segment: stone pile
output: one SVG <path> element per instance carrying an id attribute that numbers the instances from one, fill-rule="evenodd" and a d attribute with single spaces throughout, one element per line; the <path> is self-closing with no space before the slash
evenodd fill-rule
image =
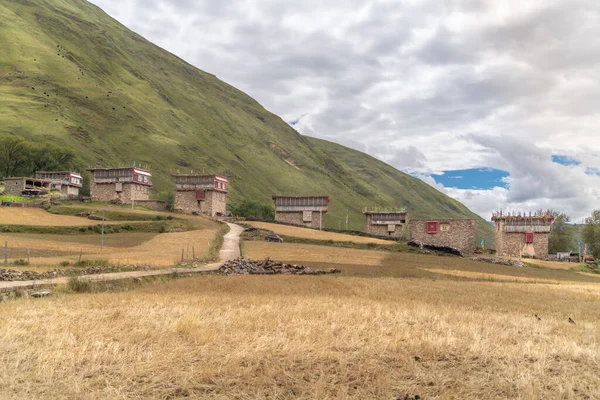
<path id="1" fill-rule="evenodd" d="M 33 271 L 23 271 L 7 269 L 0 269 L 0 281 L 17 281 L 40 280 L 69 276 L 91 275 L 115 272 L 152 270 L 154 268 L 147 266 L 113 267 L 91 266 L 93 267 L 79 268 L 56 269 L 51 271 L 41 273 Z"/>
<path id="2" fill-rule="evenodd" d="M 243 258 L 239 258 L 225 262 L 220 267 L 217 272 L 224 275 L 274 275 L 278 274 L 297 275 L 319 275 L 341 273 L 339 269 L 331 268 L 326 270 L 316 269 L 311 269 L 310 267 L 296 264 L 286 264 L 282 262 L 273 261 L 268 258 L 261 261 L 257 261 Z"/>
<path id="3" fill-rule="evenodd" d="M 494 264 L 518 267 L 524 267 L 524 265 L 523 261 L 519 260 L 507 259 L 495 257 L 485 257 L 481 256 L 483 257 L 470 257 L 469 260 Z"/>

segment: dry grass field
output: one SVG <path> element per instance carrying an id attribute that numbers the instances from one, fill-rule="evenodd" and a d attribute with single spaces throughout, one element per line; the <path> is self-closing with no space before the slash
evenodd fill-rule
<path id="1" fill-rule="evenodd" d="M 437 279 L 341 276 L 207 276 L 150 285 L 129 292 L 71 295 L 59 293 L 48 299 L 22 299 L 0 304 L 0 398 L 163 399 L 185 398 L 358 399 L 396 399 L 407 395 L 441 399 L 458 398 L 589 399 L 600 398 L 600 310 L 600 285 L 573 281 L 560 285 L 481 281 L 441 275 Z M 388 261 L 386 269 L 402 268 Z M 576 323 L 567 323 L 570 316 Z"/>
<path id="2" fill-rule="evenodd" d="M 394 242 L 367 237 L 343 234 L 333 232 L 321 231 L 313 229 L 271 223 L 250 221 L 247 223 L 258 228 L 270 230 L 280 235 L 293 236 L 295 237 L 319 240 L 348 241 L 358 243 L 394 244 Z"/>
<path id="3" fill-rule="evenodd" d="M 54 268 L 63 261 L 73 262 L 78 260 L 81 251 L 83 260 L 105 260 L 113 265 L 137 265 L 170 266 L 181 260 L 181 252 L 184 248 L 187 256 L 192 257 L 193 252 L 197 258 L 207 257 L 209 248 L 221 226 L 205 218 L 181 215 L 180 218 L 193 219 L 196 230 L 184 232 L 160 233 L 132 232 L 104 234 L 104 251 L 100 251 L 101 234 L 72 235 L 25 233 L 0 233 L 0 242 L 3 252 L 4 242 L 8 243 L 8 258 L 12 261 L 26 258 L 29 249 L 31 266 L 10 268 L 23 269 L 32 269 L 42 270 Z M 0 208 L 0 224 L 11 224 L 45 226 L 75 226 L 98 225 L 99 222 L 80 217 L 52 214 L 40 209 L 5 208 Z M 168 215 L 164 213 L 137 210 L 133 213 L 153 215 Z M 124 207 L 114 206 L 106 206 L 113 211 L 122 211 Z M 105 224 L 121 224 L 125 221 L 112 221 Z M 98 205 L 81 205 L 92 210 Z"/>
<path id="4" fill-rule="evenodd" d="M 100 235 L 86 235 L 76 236 L 70 235 L 12 234 L 0 234 L 0 243 L 9 242 L 9 259 L 25 259 L 27 254 L 27 248 L 30 247 L 30 263 L 34 265 L 55 267 L 63 261 L 76 262 L 81 251 L 83 254 L 82 259 L 99 259 L 106 260 L 113 265 L 137 265 L 170 266 L 181 260 L 181 252 L 183 248 L 187 252 L 189 246 L 189 254 L 191 258 L 193 246 L 196 257 L 204 257 L 208 255 L 209 249 L 209 242 L 212 242 L 220 226 L 216 224 L 214 228 L 186 232 L 166 233 L 143 233 L 138 232 L 104 235 L 104 249 L 100 253 Z M 29 269 L 27 266 L 21 269 Z"/>
<path id="5" fill-rule="evenodd" d="M 81 217 L 56 215 L 51 214 L 40 208 L 26 208 L 0 207 L 0 225 L 23 225 L 46 226 L 83 226 L 96 225 L 100 222 Z M 123 221 L 106 221 L 106 224 L 123 223 Z"/>

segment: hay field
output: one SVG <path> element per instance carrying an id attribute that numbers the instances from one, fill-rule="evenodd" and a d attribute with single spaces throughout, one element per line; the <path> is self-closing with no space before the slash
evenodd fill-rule
<path id="1" fill-rule="evenodd" d="M 249 221 L 248 224 L 263 229 L 271 230 L 277 234 L 302 238 L 321 240 L 348 241 L 358 243 L 394 244 L 394 242 L 374 238 L 350 235 L 324 231 L 300 227 L 260 222 Z"/>
<path id="2" fill-rule="evenodd" d="M 25 259 L 27 254 L 27 248 L 30 247 L 30 264 L 38 266 L 49 266 L 54 267 L 63 261 L 75 262 L 83 251 L 82 259 L 100 259 L 105 260 L 114 265 L 137 265 L 170 266 L 181 260 L 181 252 L 184 248 L 187 256 L 189 246 L 189 257 L 192 258 L 192 246 L 197 258 L 206 257 L 209 252 L 209 244 L 213 242 L 220 226 L 215 223 L 205 229 L 185 232 L 163 233 L 146 233 L 140 232 L 109 234 L 104 236 L 104 249 L 100 253 L 100 235 L 78 235 L 28 234 L 0 234 L 0 243 L 8 242 L 9 248 L 9 260 Z M 21 269 L 29 269 L 28 266 Z"/>
<path id="3" fill-rule="evenodd" d="M 4 207 L 0 207 L 0 225 L 20 225 L 43 226 L 89 226 L 96 225 L 100 222 L 81 217 L 56 215 L 51 214 L 40 208 L 26 208 Z M 124 221 L 106 221 L 105 224 L 117 224 L 124 223 Z"/>
<path id="4" fill-rule="evenodd" d="M 245 241 L 243 244 L 243 256 L 252 259 L 262 259 L 269 257 L 275 260 L 290 262 L 314 262 L 344 264 L 357 264 L 369 266 L 380 265 L 389 253 L 382 251 L 365 251 L 356 249 L 352 249 L 314 245 L 286 243 L 277 243 L 262 241 Z"/>
<path id="5" fill-rule="evenodd" d="M 0 304 L 0 398 L 76 398 L 87 399 L 184 398 L 215 398 L 325 399 L 330 398 L 391 399 L 418 395 L 422 398 L 479 398 L 569 399 L 600 398 L 600 310 L 600 284 L 587 291 L 564 291 L 563 287 L 579 287 L 581 283 L 559 285 L 446 279 L 414 278 L 348 277 L 344 276 L 245 276 L 229 277 L 207 276 L 150 285 L 134 291 L 75 295 L 57 294 L 47 299 L 22 299 Z M 567 323 L 569 316 L 577 323 Z"/>

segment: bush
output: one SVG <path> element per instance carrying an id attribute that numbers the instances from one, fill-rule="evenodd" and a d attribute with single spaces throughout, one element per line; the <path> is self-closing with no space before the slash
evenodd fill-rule
<path id="1" fill-rule="evenodd" d="M 71 263 L 67 260 L 65 260 L 61 262 L 60 261 L 59 266 L 64 267 L 68 267 L 70 264 Z"/>
<path id="2" fill-rule="evenodd" d="M 88 260 L 84 260 L 78 261 L 73 264 L 73 266 L 78 267 L 105 267 L 109 266 L 109 264 L 108 260 L 102 259 L 90 259 Z"/>
<path id="3" fill-rule="evenodd" d="M 13 265 L 18 266 L 23 266 L 30 265 L 28 264 L 30 263 L 23 259 L 18 259 L 13 262 Z"/>
<path id="4" fill-rule="evenodd" d="M 261 203 L 257 201 L 251 200 L 245 200 L 237 206 L 232 208 L 232 215 L 247 218 L 252 217 L 253 219 L 270 220 L 274 220 L 274 210 L 272 206 Z"/>
<path id="5" fill-rule="evenodd" d="M 79 293 L 91 292 L 92 284 L 90 280 L 77 276 L 72 276 L 68 278 L 67 287 L 70 291 L 74 292 Z"/>
<path id="6" fill-rule="evenodd" d="M 196 211 L 192 211 L 192 215 L 198 216 L 200 214 Z"/>

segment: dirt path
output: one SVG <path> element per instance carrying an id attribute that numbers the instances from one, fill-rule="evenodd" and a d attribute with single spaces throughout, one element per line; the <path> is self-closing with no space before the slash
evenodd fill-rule
<path id="1" fill-rule="evenodd" d="M 223 246 L 219 254 L 219 262 L 205 265 L 201 267 L 193 268 L 172 268 L 160 270 L 144 271 L 136 271 L 89 275 L 81 276 L 92 281 L 108 281 L 132 278 L 166 275 L 177 273 L 194 273 L 214 271 L 218 269 L 222 262 L 239 257 L 240 253 L 239 244 L 240 236 L 243 231 L 242 227 L 235 224 L 227 223 L 231 230 L 224 236 Z M 55 285 L 68 282 L 68 277 L 57 278 L 31 281 L 0 281 L 0 291 L 4 291 L 19 288 L 34 288 L 42 286 Z"/>

